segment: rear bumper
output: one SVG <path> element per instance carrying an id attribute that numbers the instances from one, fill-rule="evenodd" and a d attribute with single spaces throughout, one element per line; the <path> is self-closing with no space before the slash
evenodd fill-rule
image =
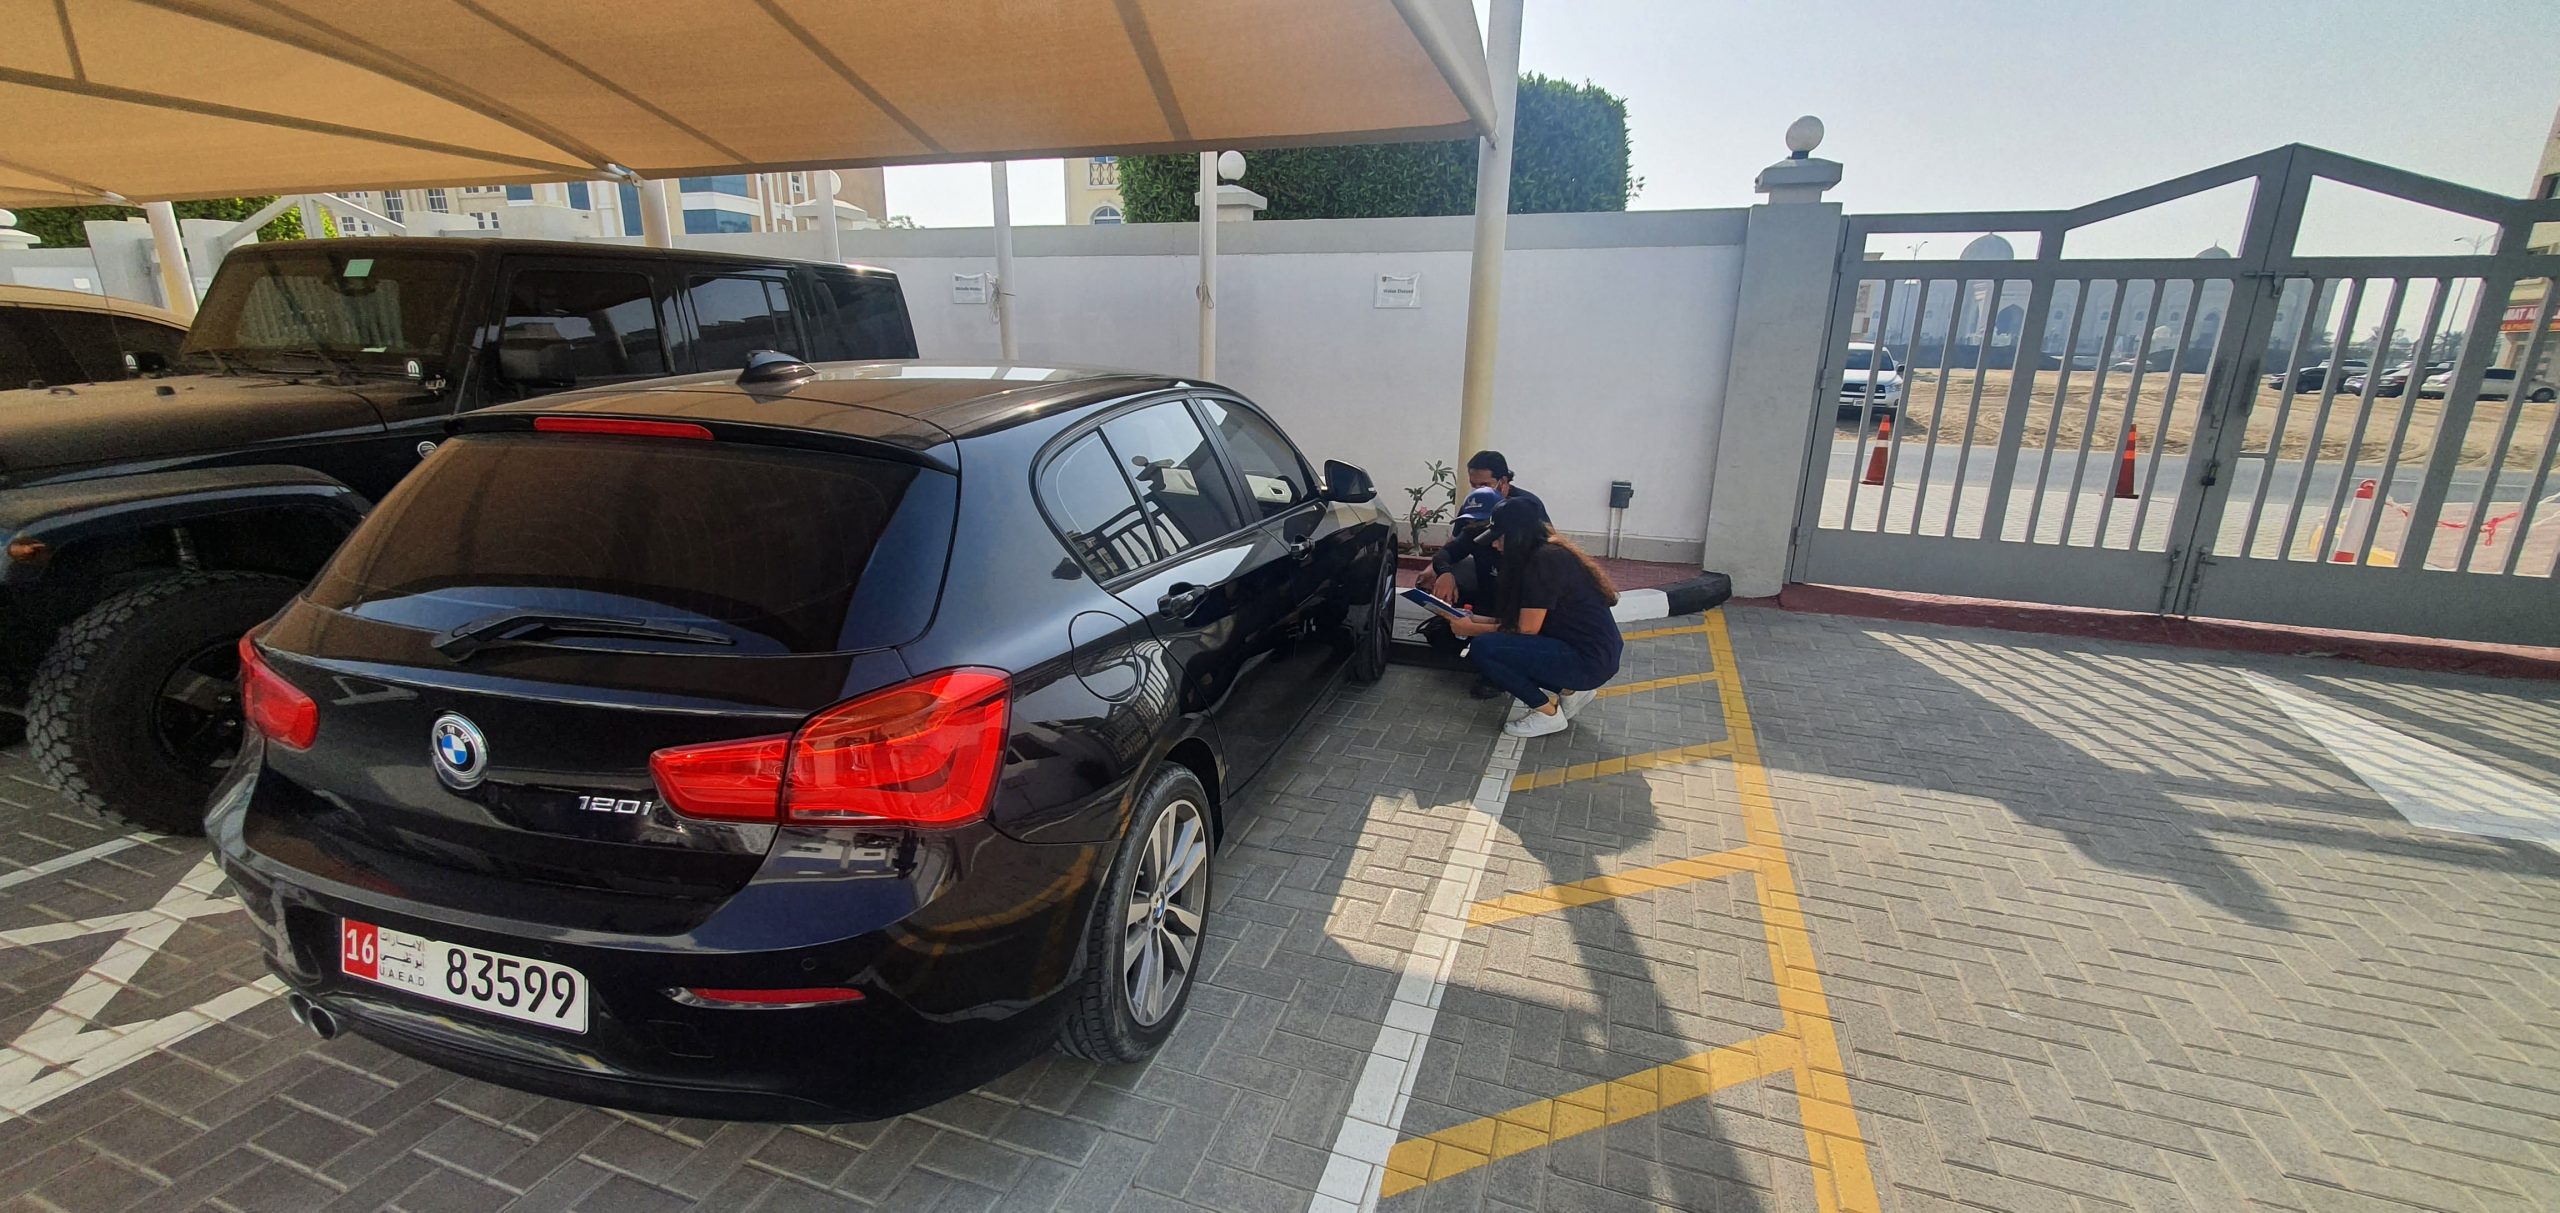
<path id="1" fill-rule="evenodd" d="M 924 880 L 899 879 L 925 896 L 897 898 L 888 875 L 856 873 L 829 880 L 792 870 L 785 900 L 737 895 L 695 928 L 676 935 L 637 935 L 551 923 L 498 921 L 440 901 L 428 884 L 397 886 L 338 857 L 262 851 L 245 828 L 259 772 L 247 760 L 216 794 L 207 822 L 214 853 L 251 912 L 270 970 L 363 1037 L 458 1073 L 550 1096 L 659 1114 L 729 1119 L 824 1121 L 878 1119 L 929 1105 L 990 1080 L 1046 1049 L 1065 1013 L 1095 886 L 1108 865 L 1107 847 L 1020 844 L 984 827 L 947 832 L 912 849 Z M 588 1031 L 575 1033 L 511 1021 L 342 974 L 336 959 L 341 918 L 573 968 L 583 975 L 592 1002 Z M 679 986 L 758 987 L 846 986 L 863 992 L 861 1001 L 819 1007 L 765 1010 L 687 1006 L 666 994 Z"/>

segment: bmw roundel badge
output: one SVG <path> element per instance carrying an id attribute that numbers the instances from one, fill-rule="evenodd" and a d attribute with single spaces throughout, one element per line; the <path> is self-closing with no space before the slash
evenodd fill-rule
<path id="1" fill-rule="evenodd" d="M 486 739 L 478 727 L 461 714 L 448 712 L 438 717 L 431 727 L 431 759 L 438 779 L 455 790 L 468 790 L 481 782 L 487 768 L 488 750 Z"/>

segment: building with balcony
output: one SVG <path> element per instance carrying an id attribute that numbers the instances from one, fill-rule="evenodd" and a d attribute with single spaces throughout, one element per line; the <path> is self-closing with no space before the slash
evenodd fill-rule
<path id="1" fill-rule="evenodd" d="M 1077 225 L 1102 225 L 1119 224 L 1125 222 L 1125 206 L 1119 187 L 1117 156 L 1072 157 L 1065 160 L 1065 222 Z"/>

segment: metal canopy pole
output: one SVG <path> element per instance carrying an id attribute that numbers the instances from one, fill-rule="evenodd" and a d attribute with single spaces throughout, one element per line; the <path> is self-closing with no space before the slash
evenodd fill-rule
<path id="1" fill-rule="evenodd" d="M 990 161 L 990 170 L 996 251 L 996 279 L 991 300 L 998 328 L 1001 361 L 1009 365 L 1017 360 L 1018 352 L 1010 302 L 1013 292 L 1013 238 L 1009 193 L 1009 173 L 1007 161 Z"/>
<path id="2" fill-rule="evenodd" d="M 318 239 L 323 237 L 326 230 L 320 206 L 313 195 L 301 195 L 297 201 L 304 239 Z"/>
<path id="3" fill-rule="evenodd" d="M 143 206 L 153 235 L 164 297 L 164 306 L 184 319 L 192 321 L 197 309 L 197 302 L 180 228 L 171 202 L 147 202 Z"/>
<path id="4" fill-rule="evenodd" d="M 1205 380 L 1215 378 L 1216 333 L 1215 298 L 1216 285 L 1218 172 L 1216 152 L 1204 151 L 1198 155 L 1199 283 L 1197 289 L 1199 326 L 1199 377 Z"/>
<path id="5" fill-rule="evenodd" d="M 648 247 L 661 248 L 673 248 L 672 220 L 669 204 L 667 183 L 662 180 L 644 180 L 638 188 L 644 244 Z"/>
<path id="6" fill-rule="evenodd" d="M 837 220 L 838 176 L 833 169 L 820 169 L 811 174 L 816 188 L 818 218 L 825 258 L 830 263 L 841 264 L 844 260 L 840 225 Z"/>
<path id="7" fill-rule="evenodd" d="M 1496 127 L 1492 136 L 1480 141 L 1459 434 L 1458 465 L 1489 445 L 1494 396 L 1503 260 L 1506 242 L 1523 0 L 1492 0 L 1486 52 L 1496 111 Z"/>

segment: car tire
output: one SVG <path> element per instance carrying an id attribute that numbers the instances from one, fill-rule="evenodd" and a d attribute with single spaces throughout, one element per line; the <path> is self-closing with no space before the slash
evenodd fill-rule
<path id="1" fill-rule="evenodd" d="M 2556 399 L 2560 399 L 2560 392 L 2549 386 L 2532 391 L 2528 397 L 2529 401 L 2535 403 L 2551 403 Z"/>
<path id="2" fill-rule="evenodd" d="M 1382 678 L 1387 668 L 1392 641 L 1397 595 L 1395 574 L 1398 567 L 1392 545 L 1388 545 L 1389 549 L 1383 559 L 1370 622 L 1355 637 L 1351 668 L 1352 677 L 1360 683 L 1374 683 Z"/>
<path id="3" fill-rule="evenodd" d="M 1057 1045 L 1068 1054 L 1108 1064 L 1134 1063 L 1151 1055 L 1172 1033 L 1187 1005 L 1201 960 L 1215 851 L 1208 797 L 1197 776 L 1180 765 L 1166 764 L 1147 779 L 1104 890 L 1091 916 L 1083 971 L 1073 991 L 1073 1007 L 1060 1029 Z M 1189 959 L 1175 987 L 1167 992 L 1147 981 L 1150 972 L 1162 976 L 1164 960 L 1179 958 L 1179 940 L 1188 932 Z M 1161 876 L 1196 849 L 1197 860 L 1188 877 L 1166 889 Z M 1152 971 L 1142 949 L 1152 940 L 1158 958 Z M 1181 915 L 1159 908 L 1168 905 L 1183 907 Z"/>
<path id="4" fill-rule="evenodd" d="M 179 574 L 110 596 L 65 627 L 39 665 L 29 691 L 28 730 L 36 763 L 67 798 L 95 812 L 162 834 L 201 834 L 205 799 L 239 741 L 236 640 L 290 600 L 300 584 L 287 578 L 241 571 Z"/>

